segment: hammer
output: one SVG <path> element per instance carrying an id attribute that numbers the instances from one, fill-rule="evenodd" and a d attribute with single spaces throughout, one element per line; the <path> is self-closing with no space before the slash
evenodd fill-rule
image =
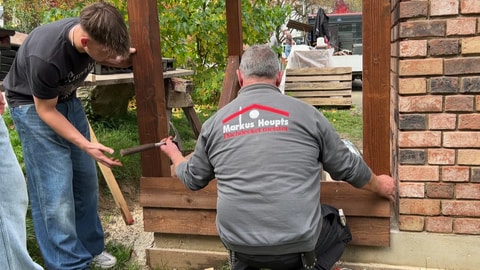
<path id="1" fill-rule="evenodd" d="M 154 143 L 150 143 L 144 144 L 137 146 L 120 150 L 120 154 L 122 157 L 128 155 L 140 152 L 158 147 L 165 144 L 165 142 L 158 142 Z M 181 143 L 179 134 L 176 128 L 175 128 L 171 122 L 169 122 L 170 127 L 171 127 L 174 132 L 175 136 L 174 135 L 173 141 L 181 151 Z"/>

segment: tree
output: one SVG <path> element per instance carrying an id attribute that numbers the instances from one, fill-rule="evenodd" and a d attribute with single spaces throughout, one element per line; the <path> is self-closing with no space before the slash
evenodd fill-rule
<path id="1" fill-rule="evenodd" d="M 195 87 L 194 98 L 196 103 L 218 103 L 228 57 L 225 8 L 225 1 L 182 0 L 166 0 L 159 3 L 160 32 L 162 44 L 162 57 L 176 58 L 176 64 L 196 71 L 194 78 Z M 244 44 L 249 45 L 257 43 L 266 43 L 269 36 L 269 31 L 273 29 L 279 29 L 285 21 L 290 9 L 286 7 L 280 7 L 267 0 L 259 0 L 255 1 L 242 1 L 242 20 Z"/>

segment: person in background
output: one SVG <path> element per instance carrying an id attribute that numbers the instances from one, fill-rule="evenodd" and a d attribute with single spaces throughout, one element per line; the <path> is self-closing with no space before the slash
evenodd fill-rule
<path id="1" fill-rule="evenodd" d="M 220 238 L 230 254 L 230 262 L 234 270 L 256 270 L 264 268 L 279 270 L 304 269 L 317 269 L 330 270 L 342 255 L 345 247 L 352 237 L 348 226 L 336 208 L 320 203 L 320 182 L 322 167 L 335 179 L 341 179 L 355 187 L 369 190 L 394 202 L 395 182 L 389 175 L 375 175 L 361 157 L 350 150 L 327 119 L 314 107 L 304 102 L 281 93 L 278 87 L 283 75 L 275 52 L 267 45 L 252 45 L 243 53 L 237 75 L 241 88 L 236 98 L 213 115 L 204 123 L 193 153 L 188 159 L 183 156 L 170 137 L 163 139 L 166 144 L 159 147 L 172 161 L 172 170 L 188 189 L 200 190 L 216 177 L 218 191 L 216 224 Z"/>
<path id="2" fill-rule="evenodd" d="M 2 269 L 9 270 L 27 269 L 32 270 L 43 268 L 32 260 L 27 250 L 26 223 L 26 216 L 28 205 L 28 198 L 26 182 L 21 168 L 16 157 L 9 139 L 9 134 L 3 118 L 0 116 L 0 152 L 2 156 L 0 159 L 0 189 L 3 193 L 0 197 L 0 263 Z M 0 114 L 4 114 L 6 104 L 3 94 L 0 92 Z"/>
<path id="3" fill-rule="evenodd" d="M 268 34 L 270 35 L 268 45 L 269 47 L 274 48 L 278 46 L 278 41 L 276 35 L 274 31 L 272 31 Z"/>
<path id="4" fill-rule="evenodd" d="M 282 53 L 281 52 L 282 50 L 280 46 L 279 45 L 277 37 L 275 33 L 275 31 L 271 31 L 270 34 L 269 42 L 266 44 L 271 48 L 276 52 L 277 52 L 279 58 L 282 57 Z"/>
<path id="5" fill-rule="evenodd" d="M 288 29 L 284 29 L 283 31 L 284 37 L 284 49 L 285 57 L 288 59 L 289 56 L 293 45 L 294 45 L 293 37 L 292 36 Z"/>
<path id="6" fill-rule="evenodd" d="M 98 212 L 98 179 L 95 160 L 109 167 L 123 165 L 118 161 L 105 154 L 113 154 L 114 149 L 90 141 L 89 124 L 82 104 L 76 96 L 76 88 L 81 85 L 96 63 L 114 67 L 131 67 L 131 54 L 135 52 L 135 48 L 130 48 L 130 37 L 123 17 L 115 7 L 102 1 L 86 6 L 81 10 L 79 18 L 68 18 L 38 27 L 31 32 L 20 47 L 10 70 L 3 82 L 10 111 L 20 138 L 24 155 L 35 234 L 47 269 L 86 269 L 94 265 L 103 268 L 112 268 L 116 263 L 116 258 L 105 251 L 104 234 Z"/>

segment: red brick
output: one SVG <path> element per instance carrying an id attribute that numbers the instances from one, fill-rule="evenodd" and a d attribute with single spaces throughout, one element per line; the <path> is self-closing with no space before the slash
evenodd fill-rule
<path id="1" fill-rule="evenodd" d="M 480 114 L 462 114 L 460 115 L 459 116 L 459 129 L 470 130 L 479 130 L 480 128 Z"/>
<path id="2" fill-rule="evenodd" d="M 457 163 L 460 165 L 480 165 L 480 150 L 476 149 L 459 149 L 457 154 Z"/>
<path id="3" fill-rule="evenodd" d="M 441 203 L 441 214 L 451 216 L 476 217 L 480 217 L 480 201 L 473 201 L 469 200 L 465 201 L 459 201 L 443 200 Z"/>
<path id="4" fill-rule="evenodd" d="M 459 6 L 458 0 L 433 0 L 431 1 L 430 2 L 430 15 L 433 16 L 451 15 L 458 14 L 458 9 L 459 11 L 458 4 Z"/>
<path id="5" fill-rule="evenodd" d="M 400 165 L 398 169 L 398 174 L 400 181 L 439 181 L 439 166 L 418 166 Z"/>
<path id="6" fill-rule="evenodd" d="M 402 112 L 442 112 L 443 108 L 443 100 L 442 96 L 438 95 L 433 96 L 428 94 L 427 96 L 400 96 L 399 101 L 399 111 Z"/>
<path id="7" fill-rule="evenodd" d="M 473 112 L 474 110 L 474 96 L 466 95 L 456 95 L 454 96 L 446 96 L 445 99 L 445 110 L 448 112 Z"/>
<path id="8" fill-rule="evenodd" d="M 440 200 L 424 199 L 400 199 L 399 210 L 401 214 L 420 215 L 433 216 L 441 214 L 441 204 Z"/>
<path id="9" fill-rule="evenodd" d="M 465 166 L 446 166 L 441 169 L 442 173 L 441 180 L 445 182 L 468 182 L 469 180 L 470 173 L 469 172 L 469 167 Z"/>
<path id="10" fill-rule="evenodd" d="M 455 162 L 455 150 L 451 149 L 429 149 L 428 152 L 428 163 L 434 165 L 453 165 Z"/>
<path id="11" fill-rule="evenodd" d="M 478 184 L 456 184 L 455 188 L 456 190 L 455 194 L 457 199 L 471 199 L 480 200 L 480 184 L 476 183 Z"/>
<path id="12" fill-rule="evenodd" d="M 478 167 L 472 167 L 471 170 L 471 182 L 474 183 L 480 183 L 480 168 Z"/>
<path id="13" fill-rule="evenodd" d="M 426 186 L 426 197 L 440 199 L 440 198 L 447 199 L 453 199 L 454 197 L 454 184 L 450 183 L 427 183 Z"/>
<path id="14" fill-rule="evenodd" d="M 399 6 L 399 17 L 402 18 L 426 17 L 428 14 L 428 1 L 410 1 L 406 2 L 401 2 Z"/>
<path id="15" fill-rule="evenodd" d="M 429 125 L 429 129 L 432 130 L 453 130 L 456 128 L 456 124 L 457 114 L 439 113 L 437 114 L 429 114 L 429 121 L 428 119 Z"/>
<path id="16" fill-rule="evenodd" d="M 480 93 L 480 76 L 473 76 L 469 77 L 462 77 L 460 83 L 460 93 L 471 94 L 476 94 Z"/>
<path id="17" fill-rule="evenodd" d="M 442 75 L 444 71 L 443 70 L 443 59 L 437 58 L 427 59 L 405 60 L 399 60 L 399 76 L 409 76 L 430 75 Z"/>
<path id="18" fill-rule="evenodd" d="M 400 45 L 400 57 L 423 57 L 427 55 L 427 41 L 425 40 L 409 40 L 407 41 L 401 41 L 399 45 Z"/>
<path id="19" fill-rule="evenodd" d="M 469 35 L 472 35 L 476 33 L 476 18 L 464 18 L 460 19 L 451 19 L 447 20 L 447 25 L 446 32 L 447 36 Z"/>
<path id="20" fill-rule="evenodd" d="M 477 1 L 479 0 L 461 0 L 461 5 L 460 12 L 461 14 L 465 14 L 480 13 L 480 3 Z"/>
<path id="21" fill-rule="evenodd" d="M 400 215 L 399 220 L 399 229 L 403 231 L 411 231 L 420 232 L 424 230 L 424 222 L 425 218 L 421 216 Z"/>
<path id="22" fill-rule="evenodd" d="M 456 39 L 434 39 L 428 41 L 429 52 L 430 56 L 438 56 L 451 55 L 455 55 L 459 53 L 459 41 Z"/>
<path id="23" fill-rule="evenodd" d="M 415 21 L 400 22 L 399 27 L 399 38 L 410 38 L 431 37 L 445 37 L 446 24 L 444 20 L 417 20 Z"/>
<path id="24" fill-rule="evenodd" d="M 465 234 L 480 235 L 480 219 L 464 218 L 458 218 L 454 220 L 453 229 L 454 233 L 459 234 Z"/>
<path id="25" fill-rule="evenodd" d="M 398 141 L 400 147 L 406 147 L 410 148 L 417 147 L 441 147 L 441 131 L 403 131 L 399 133 Z"/>
<path id="26" fill-rule="evenodd" d="M 414 183 L 408 182 L 406 183 L 400 183 L 398 188 L 399 196 L 399 197 L 404 198 L 402 197 L 409 198 L 424 198 L 425 196 L 425 184 L 423 183 Z"/>
<path id="27" fill-rule="evenodd" d="M 476 111 L 480 111 L 480 96 L 476 96 L 475 101 Z M 479 22 L 480 24 L 480 21 Z"/>
<path id="28" fill-rule="evenodd" d="M 440 217 L 426 217 L 425 224 L 425 229 L 427 232 L 442 233 L 451 233 L 453 230 L 453 222 L 452 218 L 439 216 Z"/>
<path id="29" fill-rule="evenodd" d="M 453 58 L 445 59 L 444 62 L 445 67 L 444 71 L 444 75 L 461 75 L 463 76 L 467 74 L 475 74 L 480 73 L 480 57 L 462 57 L 460 58 Z"/>
<path id="30" fill-rule="evenodd" d="M 472 54 L 476 54 L 480 53 L 480 47 L 479 49 L 480 43 L 480 37 L 476 36 L 477 37 L 463 38 L 461 44 L 461 53 L 464 55 Z"/>
<path id="31" fill-rule="evenodd" d="M 447 147 L 456 148 L 476 148 L 480 147 L 480 133 L 478 132 L 443 132 L 443 146 Z"/>
<path id="32" fill-rule="evenodd" d="M 399 93 L 402 94 L 419 94 L 426 93 L 426 82 L 427 82 L 426 78 L 400 78 L 399 81 Z"/>

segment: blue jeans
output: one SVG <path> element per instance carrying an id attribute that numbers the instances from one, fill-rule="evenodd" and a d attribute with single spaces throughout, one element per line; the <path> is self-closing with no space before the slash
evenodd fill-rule
<path id="1" fill-rule="evenodd" d="M 43 269 L 39 265 L 34 262 L 28 254 L 26 242 L 26 215 L 28 204 L 27 188 L 24 176 L 13 150 L 10 141 L 9 135 L 3 119 L 0 115 L 0 151 L 1 155 L 0 160 L 0 267 L 7 270 L 28 269 Z"/>
<path id="2" fill-rule="evenodd" d="M 291 52 L 292 45 L 284 45 L 284 50 L 285 56 L 288 60 L 288 58 Z"/>
<path id="3" fill-rule="evenodd" d="M 39 118 L 34 105 L 21 105 L 21 106 L 9 108 L 21 140 L 26 168 L 33 220 L 37 240 L 48 269 L 86 269 L 93 258 L 104 250 L 104 234 L 98 214 L 98 181 L 95 160 L 86 153 L 60 136 Z M 86 138 L 90 139 L 89 128 L 84 109 L 80 101 L 75 98 L 66 102 L 57 104 L 57 110 L 67 118 Z"/>

